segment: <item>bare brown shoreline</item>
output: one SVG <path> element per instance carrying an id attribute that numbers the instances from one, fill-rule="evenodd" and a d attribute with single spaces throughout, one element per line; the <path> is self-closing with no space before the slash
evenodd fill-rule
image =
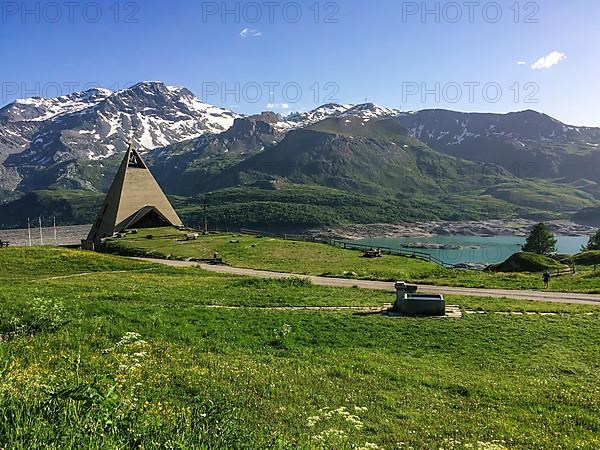
<path id="1" fill-rule="evenodd" d="M 524 219 L 468 221 L 454 222 L 430 222 L 387 224 L 366 224 L 344 225 L 307 230 L 301 233 L 321 238 L 333 239 L 356 240 L 370 238 L 390 238 L 448 236 L 456 235 L 469 236 L 526 236 L 536 222 Z M 54 229 L 49 227 L 43 229 L 43 242 L 47 245 L 76 245 L 87 236 L 91 225 L 78 225 L 74 226 L 57 226 L 57 240 L 54 239 Z M 557 236 L 590 236 L 595 232 L 594 228 L 565 220 L 545 222 Z M 0 240 L 7 241 L 14 246 L 25 246 L 29 244 L 28 233 L 27 229 L 13 229 L 11 230 L 0 230 Z M 39 228 L 31 227 L 32 245 L 40 245 Z"/>
<path id="2" fill-rule="evenodd" d="M 495 220 L 448 222 L 443 221 L 437 222 L 404 223 L 394 224 L 366 224 L 346 225 L 310 230 L 310 234 L 317 237 L 352 240 L 371 238 L 393 238 L 447 236 L 459 235 L 468 236 L 526 236 L 537 222 L 525 219 L 511 219 L 509 220 Z M 591 236 L 596 230 L 592 227 L 578 224 L 565 220 L 547 221 L 546 223 L 556 236 Z"/>

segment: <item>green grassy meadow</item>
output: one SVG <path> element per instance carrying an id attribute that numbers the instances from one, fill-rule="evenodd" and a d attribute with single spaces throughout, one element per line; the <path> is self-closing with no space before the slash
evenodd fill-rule
<path id="1" fill-rule="evenodd" d="M 347 250 L 323 244 L 235 234 L 211 234 L 194 241 L 184 241 L 185 234 L 175 229 L 146 229 L 119 239 L 110 240 L 105 251 L 123 254 L 164 258 L 169 257 L 178 259 L 195 258 L 211 258 L 215 252 L 220 253 L 225 263 L 232 266 L 301 274 L 390 281 L 401 280 L 427 284 L 469 287 L 515 289 L 543 289 L 541 274 L 533 273 L 505 273 L 447 269 L 418 259 L 386 255 L 381 258 L 371 259 L 362 258 L 359 251 Z M 577 273 L 554 278 L 550 286 L 551 290 L 563 292 L 600 293 L 600 270 L 595 270 L 593 265 L 579 265 Z"/>
<path id="2" fill-rule="evenodd" d="M 466 314 L 460 319 L 393 318 L 364 312 L 271 310 L 269 306 L 372 306 L 392 302 L 393 294 L 355 289 L 318 287 L 300 279 L 264 280 L 211 274 L 197 269 L 176 269 L 105 255 L 49 248 L 21 249 L 0 250 L 0 449 L 74 448 L 273 449 L 443 449 L 591 449 L 600 447 L 600 389 L 595 381 L 600 367 L 600 309 L 585 306 L 457 297 L 447 299 L 465 310 L 485 310 L 486 314 Z M 554 314 L 508 315 L 509 311 L 545 312 Z M 244 309 L 224 309 L 215 306 L 240 306 Z"/>

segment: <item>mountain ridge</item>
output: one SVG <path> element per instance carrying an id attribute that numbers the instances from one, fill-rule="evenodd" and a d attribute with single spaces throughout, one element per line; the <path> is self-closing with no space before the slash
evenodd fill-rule
<path id="1" fill-rule="evenodd" d="M 356 194 L 405 199 L 412 196 L 422 202 L 441 197 L 465 210 L 500 201 L 507 212 L 513 207 L 564 213 L 595 206 L 600 199 L 600 176 L 595 169 L 600 161 L 600 128 L 570 126 L 542 113 L 527 110 L 504 114 L 484 113 L 465 113 L 441 109 L 403 111 L 368 103 L 355 105 L 325 104 L 310 111 L 291 113 L 285 116 L 270 111 L 246 116 L 200 102 L 188 89 L 157 82 L 142 82 L 116 92 L 98 89 L 52 99 L 36 98 L 16 101 L 0 109 L 0 187 L 4 198 L 14 198 L 13 193 L 63 188 L 102 191 L 108 187 L 115 169 L 128 142 L 136 142 L 166 193 L 192 197 L 222 189 L 265 189 L 270 192 L 279 184 L 317 186 Z M 465 201 L 454 201 L 447 196 L 458 196 Z"/>

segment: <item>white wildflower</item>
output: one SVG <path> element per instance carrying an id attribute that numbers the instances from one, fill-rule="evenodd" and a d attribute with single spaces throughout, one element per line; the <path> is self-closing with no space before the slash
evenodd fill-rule
<path id="1" fill-rule="evenodd" d="M 308 420 L 307 425 L 310 427 L 314 427 L 319 421 L 320 420 L 320 416 L 312 416 L 308 418 Z"/>

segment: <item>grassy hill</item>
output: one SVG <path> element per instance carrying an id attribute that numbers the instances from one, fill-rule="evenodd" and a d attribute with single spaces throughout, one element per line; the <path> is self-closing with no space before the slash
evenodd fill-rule
<path id="1" fill-rule="evenodd" d="M 375 259 L 364 259 L 360 251 L 342 249 L 325 244 L 243 235 L 235 233 L 220 233 L 203 236 L 194 241 L 186 241 L 183 232 L 170 228 L 141 230 L 125 237 L 108 241 L 104 251 L 118 254 L 161 258 L 186 259 L 210 259 L 216 251 L 221 254 L 225 263 L 233 266 L 298 274 L 332 276 L 336 277 L 390 281 L 402 280 L 424 284 L 485 288 L 520 289 L 542 289 L 543 284 L 539 273 L 547 268 L 556 269 L 565 267 L 556 261 L 535 255 L 519 254 L 515 258 L 522 263 L 517 271 L 512 267 L 505 267 L 505 272 L 468 270 L 444 268 L 415 259 L 389 255 Z M 600 271 L 594 271 L 592 267 L 580 267 L 575 274 L 567 274 L 553 279 L 550 290 L 564 292 L 600 293 Z"/>
<path id="2" fill-rule="evenodd" d="M 573 257 L 573 261 L 578 265 L 591 266 L 596 266 L 600 265 L 600 251 L 595 250 L 593 251 L 588 251 L 582 252 L 578 254 Z"/>
<path id="3" fill-rule="evenodd" d="M 219 253 L 227 264 L 235 267 L 254 268 L 300 274 L 387 280 L 409 279 L 416 274 L 433 276 L 440 272 L 440 267 L 432 263 L 413 258 L 407 258 L 388 255 L 375 259 L 362 258 L 361 252 L 344 249 L 320 243 L 296 241 L 227 233 L 204 236 L 194 241 L 184 241 L 185 233 L 172 228 L 138 230 L 138 234 L 130 234 L 125 237 L 108 241 L 103 251 L 118 254 L 160 258 L 189 259 L 211 259 L 215 251 Z"/>
<path id="4" fill-rule="evenodd" d="M 518 252 L 513 255 L 504 262 L 493 267 L 493 270 L 499 272 L 541 272 L 546 270 L 559 269 L 563 269 L 566 267 L 556 260 L 546 256 L 525 252 Z"/>
<path id="5" fill-rule="evenodd" d="M 600 365 L 600 315 L 595 307 L 456 297 L 448 298 L 465 310 L 485 310 L 487 314 L 465 314 L 462 319 L 398 319 L 357 311 L 305 311 L 268 308 L 314 306 L 377 306 L 392 301 L 391 293 L 314 286 L 298 280 L 262 280 L 209 274 L 195 269 L 173 269 L 96 254 L 43 248 L 0 251 L 0 277 L 2 281 L 0 320 L 0 448 L 159 448 L 266 449 L 436 448 L 441 445 L 483 449 L 596 448 L 600 445 L 597 411 L 600 394 L 589 386 Z M 516 309 L 535 313 L 531 315 L 510 315 Z"/>

